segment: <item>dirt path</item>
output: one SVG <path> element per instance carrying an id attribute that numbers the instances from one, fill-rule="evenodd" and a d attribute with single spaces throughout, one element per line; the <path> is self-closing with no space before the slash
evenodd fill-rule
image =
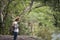
<path id="1" fill-rule="evenodd" d="M 35 37 L 27 36 L 23 35 L 25 36 L 19 36 L 18 35 L 17 40 L 41 40 Z M 13 40 L 13 36 L 9 35 L 0 35 L 0 40 Z"/>

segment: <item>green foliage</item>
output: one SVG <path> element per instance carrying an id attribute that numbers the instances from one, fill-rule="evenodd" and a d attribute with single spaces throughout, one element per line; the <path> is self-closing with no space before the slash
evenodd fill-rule
<path id="1" fill-rule="evenodd" d="M 23 18 L 24 22 L 28 22 L 26 23 L 30 22 L 32 25 L 33 31 L 31 31 L 30 35 L 33 35 L 40 36 L 45 39 L 45 37 L 47 37 L 46 40 L 50 39 L 49 40 L 51 39 L 51 35 L 54 31 L 55 29 L 54 25 L 55 21 L 53 14 L 55 12 L 51 12 L 53 11 L 49 8 L 51 7 L 45 6 L 43 7 L 41 7 L 31 11 L 28 15 L 26 13 L 25 16 Z M 31 30 L 30 28 L 29 30 Z M 26 26 L 25 25 L 25 27 L 26 27 Z M 44 34 L 44 35 L 43 36 L 43 34 Z"/>
<path id="2" fill-rule="evenodd" d="M 11 22 L 11 17 L 9 16 L 8 15 L 5 21 L 5 26 L 4 30 L 5 28 L 4 34 L 7 34 L 5 35 L 10 34 L 10 29 L 9 29 L 11 25 L 12 21 Z"/>
<path id="3" fill-rule="evenodd" d="M 29 35 L 30 32 L 29 31 L 28 27 L 26 26 L 24 22 L 20 22 L 20 27 L 19 25 L 20 29 L 20 33 L 18 34 L 23 35 Z"/>
<path id="4" fill-rule="evenodd" d="M 51 40 L 51 35 L 53 30 L 51 31 L 52 30 L 48 27 L 40 27 L 40 29 L 38 33 L 37 34 L 38 36 L 45 40 Z"/>

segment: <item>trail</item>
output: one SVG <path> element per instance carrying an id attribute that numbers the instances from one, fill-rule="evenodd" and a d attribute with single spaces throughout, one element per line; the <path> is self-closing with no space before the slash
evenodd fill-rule
<path id="1" fill-rule="evenodd" d="M 41 40 L 39 38 L 30 36 L 23 35 L 23 36 L 18 35 L 17 40 Z M 0 40 L 13 40 L 13 36 L 9 35 L 0 35 Z"/>

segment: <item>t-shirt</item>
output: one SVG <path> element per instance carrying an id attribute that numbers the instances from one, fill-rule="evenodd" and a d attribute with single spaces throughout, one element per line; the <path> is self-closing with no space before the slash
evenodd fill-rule
<path id="1" fill-rule="evenodd" d="M 19 28 L 17 27 L 19 27 L 18 22 L 14 21 L 13 24 L 14 28 L 14 32 L 19 32 Z"/>

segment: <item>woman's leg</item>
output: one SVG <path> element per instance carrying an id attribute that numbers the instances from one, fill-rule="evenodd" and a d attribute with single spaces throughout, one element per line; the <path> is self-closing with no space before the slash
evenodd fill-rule
<path id="1" fill-rule="evenodd" d="M 14 40 L 18 39 L 17 38 L 17 32 L 14 32 Z"/>

